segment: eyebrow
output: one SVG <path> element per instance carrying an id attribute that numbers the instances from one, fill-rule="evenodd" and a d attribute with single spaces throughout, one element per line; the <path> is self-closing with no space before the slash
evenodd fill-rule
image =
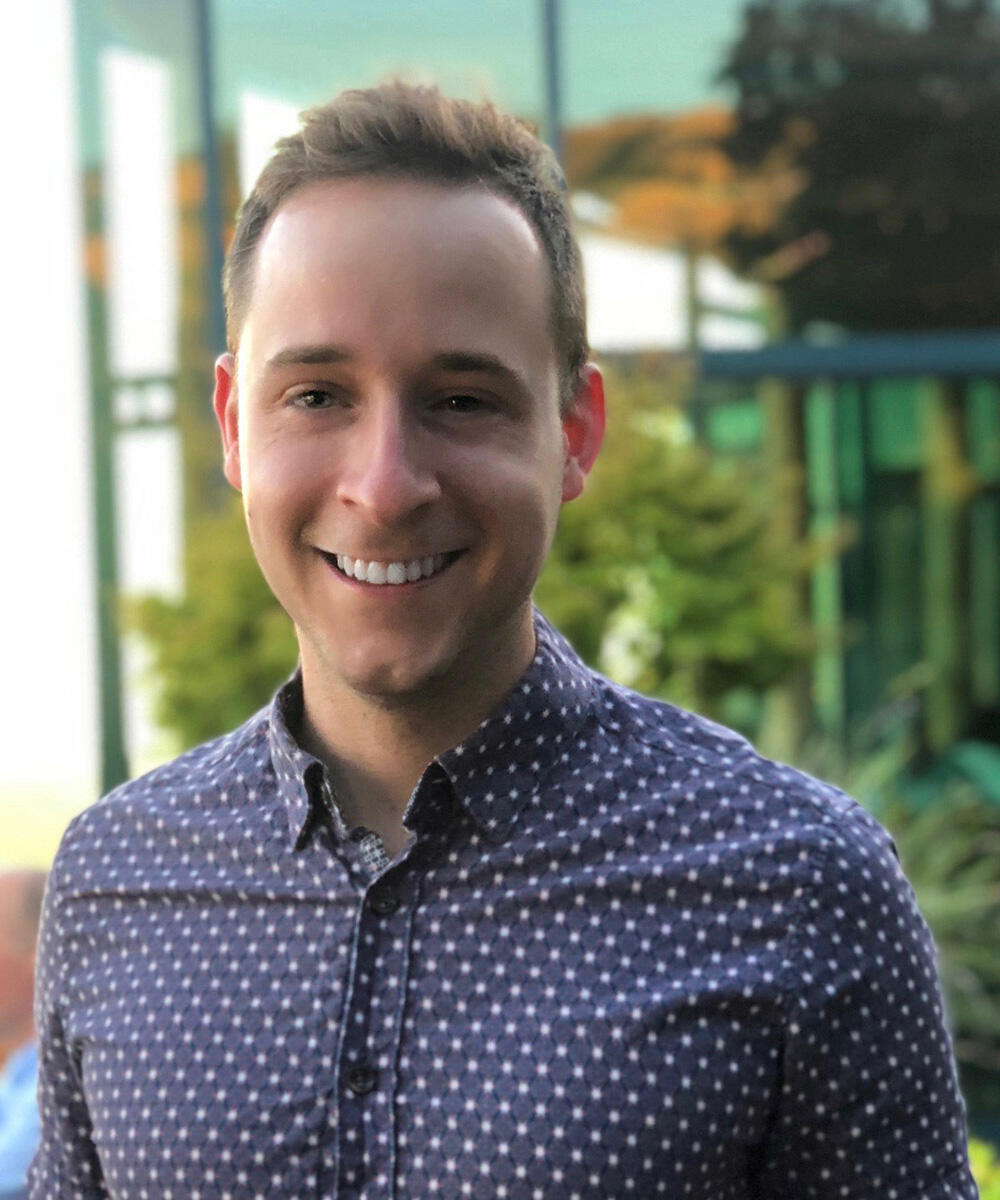
<path id="1" fill-rule="evenodd" d="M 491 375 L 514 384 L 523 391 L 528 391 L 527 385 L 521 374 L 498 357 L 488 353 L 455 351 L 438 354 L 432 360 L 434 366 L 447 371 L 481 373 Z"/>
<path id="2" fill-rule="evenodd" d="M 275 353 L 266 363 L 267 369 L 277 369 L 288 366 L 299 365 L 319 365 L 341 363 L 352 359 L 353 355 L 344 348 L 328 344 L 308 344 L 304 345 L 287 347 Z"/>
<path id="3" fill-rule="evenodd" d="M 468 351 L 446 351 L 434 356 L 432 366 L 446 371 L 482 373 L 506 380 L 526 391 L 528 387 L 520 373 L 493 354 Z M 352 361 L 356 357 L 349 349 L 332 344 L 318 343 L 286 347 L 267 360 L 266 369 L 275 370 L 290 366 L 303 365 L 330 365 Z"/>

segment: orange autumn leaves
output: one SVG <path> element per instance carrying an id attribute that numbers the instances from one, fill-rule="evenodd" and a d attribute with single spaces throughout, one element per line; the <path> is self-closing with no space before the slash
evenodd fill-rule
<path id="1" fill-rule="evenodd" d="M 566 141 L 567 172 L 573 189 L 590 190 L 613 201 L 617 207 L 613 230 L 629 237 L 660 244 L 684 245 L 704 250 L 718 249 L 724 237 L 737 230 L 753 235 L 774 228 L 783 209 L 804 184 L 801 173 L 793 167 L 791 150 L 811 133 L 806 127 L 790 130 L 784 147 L 753 173 L 740 170 L 727 155 L 724 145 L 736 118 L 723 108 L 709 107 L 673 116 L 654 115 L 618 118 L 595 126 L 581 127 L 568 131 Z"/>

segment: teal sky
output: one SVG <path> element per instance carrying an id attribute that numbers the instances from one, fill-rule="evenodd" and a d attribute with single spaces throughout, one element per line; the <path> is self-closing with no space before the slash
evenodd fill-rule
<path id="1" fill-rule="evenodd" d="M 541 0 L 213 0 L 218 109 L 224 122 L 232 119 L 240 90 L 250 87 L 301 107 L 322 100 L 344 87 L 369 84 L 389 74 L 401 72 L 438 81 L 445 89 L 459 94 L 486 95 L 523 116 L 539 119 L 543 110 Z M 589 122 L 624 113 L 679 110 L 724 95 L 712 80 L 738 30 L 746 0 L 561 0 L 563 103 L 567 123 Z M 182 79 L 195 60 L 190 5 L 173 0 L 79 0 L 79 27 L 84 55 L 104 44 L 124 45 L 169 59 Z M 186 142 L 194 128 L 189 87 L 176 91 L 180 141 Z"/>
<path id="2" fill-rule="evenodd" d="M 542 93 L 541 0 L 355 0 L 216 0 L 215 14 L 222 94 L 231 93 L 238 80 L 276 88 L 304 104 L 348 85 L 370 82 L 391 71 L 413 69 L 461 90 L 487 89 L 500 103 L 532 116 L 541 110 Z M 711 80 L 738 28 L 743 0 L 562 0 L 561 14 L 565 117 L 572 122 L 598 120 L 613 113 L 683 108 L 718 93 Z"/>

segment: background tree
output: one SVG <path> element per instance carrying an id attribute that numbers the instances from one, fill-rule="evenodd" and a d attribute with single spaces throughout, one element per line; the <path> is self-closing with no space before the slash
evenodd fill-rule
<path id="1" fill-rule="evenodd" d="M 739 169 L 767 173 L 792 171 L 799 184 L 770 229 L 740 223 L 726 235 L 725 245 L 739 270 L 781 282 L 790 328 L 799 329 L 813 320 L 832 321 L 854 329 L 915 329 L 993 326 L 1000 307 L 1000 158 L 995 149 L 1000 117 L 1000 16 L 991 0 L 926 0 L 920 4 L 875 0 L 757 0 L 745 8 L 743 29 L 720 75 L 737 89 L 737 124 L 723 146 Z"/>
<path id="2" fill-rule="evenodd" d="M 788 163 L 777 163 L 771 171 L 739 171 L 723 147 L 735 128 L 735 116 L 721 107 L 705 107 L 678 114 L 654 114 L 619 118 L 567 130 L 565 141 L 566 172 L 573 188 L 598 194 L 616 205 L 611 230 L 630 238 L 702 250 L 714 249 L 736 227 L 757 233 L 771 228 L 784 202 L 797 190 L 800 181 Z"/>

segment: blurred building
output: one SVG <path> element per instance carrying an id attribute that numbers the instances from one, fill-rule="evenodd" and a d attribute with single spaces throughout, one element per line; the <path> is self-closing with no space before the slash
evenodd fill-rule
<path id="1" fill-rule="evenodd" d="M 760 289 L 739 279 L 716 256 L 692 253 L 678 247 L 649 245 L 615 233 L 615 206 L 591 193 L 575 193 L 573 203 L 584 264 L 588 301 L 588 334 L 592 349 L 600 356 L 624 357 L 654 353 L 679 353 L 699 348 L 718 350 L 752 349 L 761 346 L 767 338 L 761 317 L 764 300 Z"/>
<path id="2" fill-rule="evenodd" d="M 753 352 L 703 352 L 695 401 L 709 440 L 744 453 L 765 453 L 772 462 L 802 467 L 799 503 L 793 517 L 803 530 L 826 535 L 841 527 L 848 537 L 845 550 L 814 568 L 810 601 L 819 640 L 812 699 L 820 725 L 848 743 L 864 723 L 895 699 L 917 698 L 917 723 L 927 757 L 944 753 L 960 739 L 980 739 L 1000 746 L 1000 358 L 1000 334 L 976 333 L 845 336 L 828 333 L 816 339 L 774 343 Z M 977 783 L 999 798 L 997 760 L 985 759 Z M 736 446 L 726 432 L 734 416 L 739 430 Z"/>

